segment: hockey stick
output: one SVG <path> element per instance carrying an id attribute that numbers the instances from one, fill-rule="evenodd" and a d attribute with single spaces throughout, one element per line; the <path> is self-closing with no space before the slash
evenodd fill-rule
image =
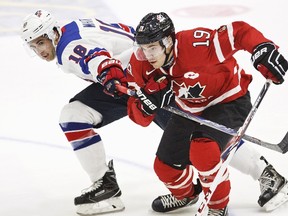
<path id="1" fill-rule="evenodd" d="M 209 120 L 207 120 L 198 116 L 196 116 L 190 113 L 187 113 L 181 110 L 174 107 L 168 106 L 161 108 L 168 111 L 196 122 L 201 123 L 199 124 L 205 125 L 220 131 L 229 135 L 233 136 L 237 135 L 237 131 L 234 130 L 225 126 Z M 261 146 L 281 153 L 284 154 L 288 151 L 288 132 L 287 132 L 283 139 L 277 144 L 275 144 L 263 141 L 257 138 L 244 134 L 242 138 L 245 140 L 250 142 Z M 132 90 L 120 85 L 117 85 L 117 89 L 120 93 L 121 92 L 130 96 L 135 96 L 135 91 Z"/>
<path id="2" fill-rule="evenodd" d="M 236 135 L 231 138 L 227 144 L 227 145 L 226 149 L 222 152 L 221 157 L 227 157 L 222 164 L 215 177 L 208 191 L 204 196 L 195 216 L 201 216 L 204 210 L 208 204 L 219 183 L 221 183 L 221 179 L 223 178 L 223 175 L 227 168 L 238 147 L 242 144 L 241 140 L 245 133 L 255 114 L 265 95 L 271 84 L 271 80 L 267 80 L 264 85 L 261 91 L 251 109 L 242 126 L 238 130 Z"/>
<path id="3" fill-rule="evenodd" d="M 232 136 L 235 136 L 238 132 L 233 129 L 229 128 L 225 126 L 209 120 L 194 115 L 183 111 L 174 107 L 169 106 L 165 107 L 162 108 L 173 113 L 181 116 L 199 123 L 203 125 L 205 125 L 215 129 Z M 254 143 L 261 146 L 281 153 L 284 154 L 288 151 L 288 132 L 287 132 L 284 137 L 279 143 L 275 144 L 263 141 L 259 139 L 246 134 L 243 135 L 243 139 L 252 143 Z"/>

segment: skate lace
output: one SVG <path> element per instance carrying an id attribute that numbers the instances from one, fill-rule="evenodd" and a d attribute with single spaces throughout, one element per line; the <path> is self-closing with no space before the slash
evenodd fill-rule
<path id="1" fill-rule="evenodd" d="M 208 216 L 224 216 L 225 210 L 225 208 L 221 209 L 209 209 L 208 214 Z"/>
<path id="2" fill-rule="evenodd" d="M 273 174 L 275 173 L 271 170 L 268 171 L 264 170 L 264 172 L 260 178 L 260 187 L 261 193 L 263 193 L 269 189 L 273 190 L 271 191 L 276 191 L 278 188 L 279 183 L 280 185 L 280 182 L 278 183 L 277 174 Z"/>
<path id="3" fill-rule="evenodd" d="M 101 187 L 103 183 L 103 179 L 101 179 L 93 183 L 90 187 L 86 188 L 81 191 L 82 195 L 95 192 L 97 189 Z"/>
<path id="4" fill-rule="evenodd" d="M 176 199 L 173 195 L 169 194 L 170 195 L 166 195 L 161 197 L 161 201 L 163 205 L 164 208 L 168 208 L 173 207 L 182 206 L 186 205 L 186 200 L 188 199 L 183 198 L 185 199 L 180 200 Z"/>

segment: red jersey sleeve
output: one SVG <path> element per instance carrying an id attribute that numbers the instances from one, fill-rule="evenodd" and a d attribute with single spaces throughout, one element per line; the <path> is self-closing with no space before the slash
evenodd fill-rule
<path id="1" fill-rule="evenodd" d="M 254 48 L 258 45 L 265 42 L 271 42 L 271 40 L 267 39 L 260 31 L 243 21 L 237 21 L 239 22 L 234 22 L 232 23 L 233 29 L 233 35 L 235 39 L 234 41 L 234 45 L 235 49 L 241 50 L 245 50 L 251 53 L 252 53 Z"/>
<path id="2" fill-rule="evenodd" d="M 142 66 L 142 62 L 138 62 L 134 54 L 131 57 L 130 61 L 127 68 L 127 79 L 129 88 L 134 89 L 137 87 L 139 88 L 144 87 L 145 83 L 142 73 L 143 68 Z M 137 124 L 146 127 L 153 121 L 154 117 L 154 115 L 149 116 L 145 115 L 141 112 L 138 107 L 139 99 L 134 97 L 130 97 L 127 104 L 127 113 L 130 119 Z"/>
<path id="3" fill-rule="evenodd" d="M 133 97 L 130 97 L 128 100 L 127 106 L 127 110 L 129 118 L 134 122 L 139 125 L 144 126 L 142 127 L 147 127 L 153 120 L 154 119 L 154 115 L 149 115 L 151 116 L 145 115 L 144 117 L 144 114 L 138 109 L 137 104 L 140 103 L 138 99 Z"/>
<path id="4" fill-rule="evenodd" d="M 252 53 L 254 48 L 258 45 L 265 42 L 271 42 L 271 40 L 267 39 L 261 32 L 247 23 L 242 21 L 237 21 L 230 24 L 221 26 L 220 28 L 215 31 L 213 38 L 213 42 L 216 54 L 217 54 L 218 58 L 221 62 L 228 58 L 236 52 L 240 50 L 249 51 L 247 52 Z"/>

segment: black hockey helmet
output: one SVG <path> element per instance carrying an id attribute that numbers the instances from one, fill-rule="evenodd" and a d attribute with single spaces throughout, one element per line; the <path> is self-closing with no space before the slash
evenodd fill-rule
<path id="1" fill-rule="evenodd" d="M 136 28 L 135 37 L 137 44 L 147 44 L 162 40 L 162 39 L 166 37 L 171 36 L 174 44 L 175 40 L 175 30 L 173 22 L 167 14 L 163 12 L 159 12 L 161 13 L 150 13 L 145 16 L 140 22 Z"/>

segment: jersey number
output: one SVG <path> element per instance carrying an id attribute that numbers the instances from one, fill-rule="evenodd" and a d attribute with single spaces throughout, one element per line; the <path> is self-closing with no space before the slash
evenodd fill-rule
<path id="1" fill-rule="evenodd" d="M 210 33 L 202 30 L 196 30 L 194 33 L 194 38 L 197 39 L 203 39 L 203 41 L 195 42 L 193 44 L 194 47 L 201 46 L 209 46 L 209 43 Z"/>
<path id="2" fill-rule="evenodd" d="M 99 25 L 99 28 L 104 31 L 108 32 L 112 32 L 114 33 L 123 35 L 128 37 L 132 40 L 134 40 L 133 35 L 132 37 L 131 31 L 133 34 L 133 29 L 132 29 L 128 26 L 121 24 L 108 24 L 96 19 L 98 22 L 102 24 L 103 25 Z M 80 45 L 78 45 L 73 49 L 74 53 L 78 56 L 72 55 L 69 56 L 69 60 L 73 60 L 77 65 L 78 63 L 82 57 L 84 57 L 88 49 Z M 81 21 L 85 27 L 95 27 L 93 23 L 94 22 L 89 22 L 89 19 L 84 19 L 86 20 L 81 20 Z"/>
<path id="3" fill-rule="evenodd" d="M 81 57 L 77 57 L 73 55 L 71 55 L 69 56 L 69 60 L 71 60 L 75 61 L 76 64 L 78 64 L 78 63 L 82 57 L 84 57 L 87 51 L 87 48 L 86 48 L 81 45 L 77 45 L 73 50 L 76 55 Z"/>

